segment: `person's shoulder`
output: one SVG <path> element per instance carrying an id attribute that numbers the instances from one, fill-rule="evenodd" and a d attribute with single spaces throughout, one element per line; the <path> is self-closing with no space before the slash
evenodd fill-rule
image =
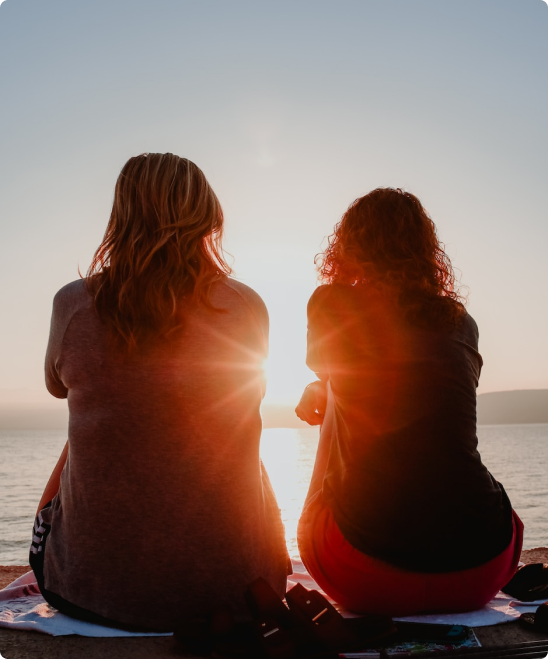
<path id="1" fill-rule="evenodd" d="M 247 285 L 230 277 L 224 277 L 217 285 L 219 290 L 224 292 L 225 297 L 227 292 L 233 297 L 235 297 L 247 305 L 253 312 L 262 317 L 268 318 L 268 312 L 265 303 L 259 294 L 253 289 Z"/>
<path id="2" fill-rule="evenodd" d="M 477 339 L 479 336 L 479 329 L 477 324 L 474 318 L 469 314 L 467 310 L 463 306 L 463 311 L 462 316 L 460 322 L 463 329 L 474 336 Z"/>
<path id="3" fill-rule="evenodd" d="M 355 297 L 356 292 L 352 286 L 346 284 L 334 283 L 329 284 L 324 284 L 317 287 L 312 294 L 308 303 L 308 308 L 313 309 L 319 306 L 328 305 L 336 301 Z"/>
<path id="4" fill-rule="evenodd" d="M 87 288 L 85 279 L 78 279 L 63 286 L 54 296 L 54 308 L 59 310 L 68 309 L 73 309 L 85 303 L 90 298 Z"/>
<path id="5" fill-rule="evenodd" d="M 464 311 L 463 315 L 465 319 L 465 322 L 477 332 L 479 331 L 478 326 L 475 320 L 465 308 Z"/>
<path id="6" fill-rule="evenodd" d="M 66 297 L 72 297 L 76 295 L 81 295 L 82 292 L 86 291 L 86 280 L 82 278 L 78 279 L 68 283 L 62 287 L 58 290 L 55 297 L 62 299 Z"/>
<path id="7" fill-rule="evenodd" d="M 318 304 L 328 299 L 332 296 L 338 287 L 337 284 L 322 284 L 315 289 L 309 299 L 309 305 L 313 305 Z"/>
<path id="8" fill-rule="evenodd" d="M 53 303 L 51 331 L 56 336 L 62 339 L 71 321 L 79 311 L 86 308 L 91 302 L 91 297 L 87 290 L 85 280 L 79 279 L 64 286 L 58 291 L 54 297 Z"/>
<path id="9" fill-rule="evenodd" d="M 254 289 L 243 283 L 230 277 L 226 277 L 221 280 L 220 285 L 226 287 L 243 299 L 249 304 L 260 306 L 264 306 L 264 302 L 259 294 Z"/>
<path id="10" fill-rule="evenodd" d="M 460 314 L 450 327 L 445 330 L 445 334 L 449 333 L 452 338 L 465 343 L 477 349 L 479 338 L 479 331 L 477 323 L 462 304 L 458 303 L 460 307 Z"/>

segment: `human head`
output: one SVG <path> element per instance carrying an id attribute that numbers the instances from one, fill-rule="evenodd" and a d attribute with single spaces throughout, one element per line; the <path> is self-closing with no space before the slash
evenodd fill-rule
<path id="1" fill-rule="evenodd" d="M 318 260 L 320 278 L 324 283 L 369 284 L 382 288 L 387 295 L 393 294 L 404 306 L 413 299 L 413 306 L 420 298 L 424 303 L 445 298 L 441 304 L 447 308 L 456 306 L 444 304 L 449 300 L 460 303 L 461 298 L 455 287 L 455 278 L 450 260 L 437 236 L 436 227 L 417 197 L 398 188 L 378 188 L 351 203 L 329 239 L 328 247 Z M 457 316 L 461 313 L 462 305 L 458 305 Z"/>
<path id="2" fill-rule="evenodd" d="M 88 273 L 89 286 L 94 296 L 97 311 L 109 328 L 131 348 L 156 334 L 163 334 L 180 324 L 179 311 L 183 296 L 207 303 L 208 289 L 215 279 L 231 272 L 222 255 L 221 241 L 223 225 L 223 214 L 219 201 L 202 172 L 193 162 L 170 153 L 144 153 L 129 159 L 122 169 L 116 184 L 112 210 L 103 241 L 96 252 Z"/>
<path id="3" fill-rule="evenodd" d="M 177 259 L 218 257 L 218 248 L 223 226 L 223 214 L 219 201 L 202 172 L 193 162 L 170 153 L 146 153 L 130 158 L 121 171 L 116 184 L 112 210 L 105 237 L 108 241 L 110 266 L 113 258 L 117 256 L 134 262 L 135 273 L 138 277 L 153 263 L 155 255 L 167 257 L 169 252 Z"/>

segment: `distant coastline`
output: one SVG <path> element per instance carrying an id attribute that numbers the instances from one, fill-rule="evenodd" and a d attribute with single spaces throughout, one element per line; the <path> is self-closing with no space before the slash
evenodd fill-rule
<path id="1" fill-rule="evenodd" d="M 548 389 L 539 389 L 537 390 L 517 390 L 485 393 L 478 396 L 477 403 L 477 416 L 479 425 L 496 425 L 542 423 L 548 423 Z M 263 405 L 263 424 L 265 428 L 276 427 L 288 427 L 292 428 L 307 427 L 306 423 L 302 422 L 295 416 L 293 408 L 288 406 L 267 405 Z"/>
<path id="2" fill-rule="evenodd" d="M 520 390 L 485 393 L 478 396 L 478 425 L 548 423 L 548 389 Z M 0 430 L 20 430 L 31 429 L 58 430 L 67 428 L 68 416 L 66 401 L 52 400 L 49 406 L 45 402 L 24 404 L 5 400 L 0 395 Z M 303 428 L 308 426 L 296 417 L 293 407 L 289 405 L 264 404 L 262 408 L 263 424 L 265 428 Z"/>
<path id="3" fill-rule="evenodd" d="M 534 390 L 519 390 L 485 393 L 478 396 L 477 414 L 478 424 L 483 425 L 543 423 L 548 423 L 548 389 L 538 389 Z"/>

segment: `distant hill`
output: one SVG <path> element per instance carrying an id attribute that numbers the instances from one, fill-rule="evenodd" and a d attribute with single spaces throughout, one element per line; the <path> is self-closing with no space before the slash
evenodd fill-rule
<path id="1" fill-rule="evenodd" d="M 548 423 L 548 389 L 540 389 L 536 390 L 521 390 L 486 393 L 478 396 L 477 412 L 479 424 L 511 424 L 534 423 Z"/>
<path id="2" fill-rule="evenodd" d="M 478 395 L 477 406 L 478 424 L 484 425 L 493 424 L 511 424 L 548 423 L 548 389 L 522 390 L 495 392 Z M 306 427 L 308 425 L 297 418 L 292 407 L 286 406 L 277 406 L 265 404 L 262 409 L 264 427 L 289 427 L 293 428 Z"/>
<path id="3" fill-rule="evenodd" d="M 32 389 L 26 388 L 12 389 L 0 388 L 0 429 L 66 429 L 68 425 L 68 414 L 67 401 L 54 398 L 43 387 Z"/>
<path id="4" fill-rule="evenodd" d="M 55 404 L 50 407 L 42 406 L 25 406 L 21 405 L 7 406 L 0 403 L 0 429 L 35 429 L 39 430 L 68 429 L 68 409 L 65 402 L 64 408 Z"/>
<path id="5" fill-rule="evenodd" d="M 548 388 L 538 390 L 521 390 L 486 393 L 478 396 L 478 423 L 483 425 L 494 424 L 548 423 Z M 42 401 L 29 403 L 25 405 L 20 402 L 13 403 L 0 395 L 0 429 L 66 429 L 68 424 L 68 412 L 65 401 L 51 400 L 49 406 Z M 264 428 L 274 428 L 278 427 L 295 428 L 309 427 L 306 423 L 298 419 L 292 406 L 264 404 L 261 409 Z"/>

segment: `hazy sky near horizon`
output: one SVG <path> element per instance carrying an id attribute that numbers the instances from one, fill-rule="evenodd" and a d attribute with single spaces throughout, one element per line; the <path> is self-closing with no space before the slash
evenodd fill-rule
<path id="1" fill-rule="evenodd" d="M 0 399 L 45 395 L 42 372 L 53 294 L 86 269 L 106 227 L 116 178 L 126 159 L 144 151 L 172 152 L 191 159 L 201 166 L 220 199 L 226 214 L 226 248 L 234 257 L 235 276 L 262 294 L 271 316 L 270 401 L 293 403 L 312 375 L 305 366 L 306 302 L 317 283 L 313 260 L 350 201 L 378 186 L 402 187 L 418 195 L 438 226 L 439 234 L 470 293 L 468 308 L 478 323 L 484 366 L 479 392 L 548 387 L 548 202 L 548 5 L 542 0 L 210 0 L 93 0 L 5 0 L 0 6 L 0 306 Z"/>

